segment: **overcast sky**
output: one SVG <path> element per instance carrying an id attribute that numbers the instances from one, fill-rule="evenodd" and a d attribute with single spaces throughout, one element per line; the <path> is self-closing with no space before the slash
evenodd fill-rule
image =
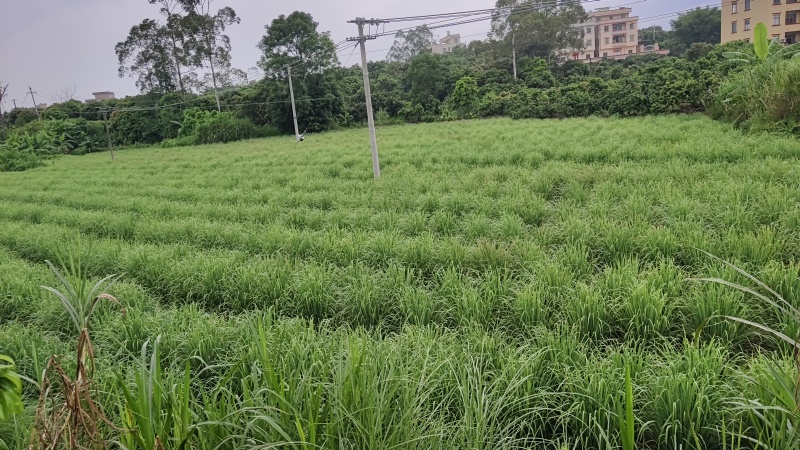
<path id="1" fill-rule="evenodd" d="M 2 109 L 13 107 L 11 99 L 16 99 L 19 106 L 33 106 L 27 87 L 33 87 L 37 103 L 53 103 L 61 89 L 75 85 L 77 89 L 76 99 L 85 100 L 95 91 L 114 91 L 118 97 L 137 94 L 133 78 L 118 78 L 114 44 L 125 39 L 131 27 L 146 18 L 160 18 L 158 6 L 149 4 L 147 0 L 23 0 L 5 2 L 0 19 L 0 81 L 10 84 Z M 229 30 L 233 51 L 233 66 L 245 70 L 256 65 L 260 55 L 256 45 L 264 31 L 264 26 L 277 16 L 299 10 L 311 13 L 322 31 L 330 31 L 334 41 L 338 42 L 356 33 L 356 26 L 345 22 L 356 17 L 383 18 L 489 8 L 494 5 L 495 0 L 463 0 L 456 2 L 421 0 L 297 0 L 281 2 L 274 0 L 215 0 L 214 7 L 232 6 L 242 19 L 241 24 L 232 26 Z M 586 9 L 630 5 L 641 19 L 712 4 L 714 0 L 599 0 L 586 3 Z M 484 38 L 489 26 L 488 21 L 453 27 L 449 31 L 467 36 L 464 41 Z M 370 59 L 381 59 L 394 40 L 390 36 L 367 43 Z M 356 64 L 359 58 L 348 49 L 338 54 L 342 63 Z M 667 26 L 674 16 L 642 22 L 641 28 L 654 24 Z M 447 29 L 439 29 L 437 33 L 446 35 Z"/>

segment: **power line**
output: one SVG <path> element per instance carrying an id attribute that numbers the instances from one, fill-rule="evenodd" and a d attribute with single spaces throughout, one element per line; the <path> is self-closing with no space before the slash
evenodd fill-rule
<path id="1" fill-rule="evenodd" d="M 412 18 L 388 19 L 373 19 L 373 21 L 383 23 L 391 23 L 394 21 L 404 21 L 408 20 L 421 21 L 430 18 L 438 18 L 449 15 L 453 17 L 430 24 L 435 26 L 428 26 L 427 29 L 435 29 L 478 22 L 480 21 L 494 19 L 497 13 L 507 11 L 506 17 L 511 15 L 554 7 L 557 7 L 563 4 L 558 0 L 553 1 L 533 4 L 526 6 L 515 6 L 469 11 L 446 13 L 436 15 L 416 16 Z M 398 32 L 411 30 L 419 27 L 413 26 L 385 32 L 369 35 L 370 38 L 374 38 L 397 34 Z M 476 15 L 482 16 L 457 22 L 447 22 L 453 18 L 459 19 Z M 577 4 L 593 3 L 603 0 L 578 0 Z"/>
<path id="2" fill-rule="evenodd" d="M 347 64 L 354 53 L 356 48 L 358 47 L 358 44 L 357 44 L 355 45 L 354 45 L 352 50 L 346 61 L 343 66 L 344 67 L 348 66 L 347 65 Z"/>

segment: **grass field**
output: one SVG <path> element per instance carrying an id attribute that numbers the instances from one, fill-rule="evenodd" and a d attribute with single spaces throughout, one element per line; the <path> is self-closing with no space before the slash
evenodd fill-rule
<path id="1" fill-rule="evenodd" d="M 106 154 L 61 158 L 43 168 L 0 176 L 0 351 L 14 357 L 24 374 L 35 379 L 48 354 L 74 354 L 75 334 L 59 302 L 38 286 L 58 284 L 44 262 L 78 237 L 90 277 L 125 274 L 112 292 L 127 307 L 125 317 L 107 305 L 94 320 L 92 334 L 96 349 L 101 402 L 112 419 L 126 417 L 115 371 L 133 388 L 143 344 L 159 337 L 165 389 L 180 386 L 187 360 L 192 371 L 192 423 L 210 422 L 191 435 L 192 448 L 276 448 L 376 449 L 621 448 L 616 406 L 624 401 L 625 367 L 631 368 L 638 449 L 729 448 L 732 429 L 781 449 L 798 442 L 778 412 L 764 431 L 735 402 L 774 402 L 757 381 L 771 376 L 766 363 L 771 354 L 785 362 L 788 383 L 793 362 L 775 343 L 736 323 L 712 319 L 695 339 L 695 331 L 714 315 L 736 315 L 797 335 L 796 325 L 766 308 L 761 301 L 722 286 L 685 281 L 691 277 L 716 276 L 743 283 L 744 278 L 701 252 L 706 251 L 745 268 L 800 307 L 800 144 L 789 138 L 745 135 L 700 116 L 550 121 L 497 120 L 391 127 L 378 130 L 383 177 L 373 181 L 366 130 L 353 130 L 310 136 L 300 146 L 288 137 L 195 148 L 125 150 L 112 163 Z M 36 392 L 28 386 L 29 412 L 15 424 L 0 425 L 0 438 L 18 445 L 28 434 Z"/>

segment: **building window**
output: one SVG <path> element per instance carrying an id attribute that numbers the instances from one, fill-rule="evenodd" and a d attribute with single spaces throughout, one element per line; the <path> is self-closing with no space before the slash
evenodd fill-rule
<path id="1" fill-rule="evenodd" d="M 628 54 L 633 54 L 633 50 L 628 50 Z"/>
<path id="2" fill-rule="evenodd" d="M 773 0 L 773 5 L 779 5 L 781 4 L 781 0 Z"/>
<path id="3" fill-rule="evenodd" d="M 587 27 L 586 30 L 586 34 L 592 34 L 592 27 Z"/>
<path id="4" fill-rule="evenodd" d="M 607 25 L 605 26 L 604 27 L 604 32 L 608 32 L 609 30 L 609 26 Z"/>
<path id="5" fill-rule="evenodd" d="M 744 20 L 744 30 L 746 31 L 750 30 L 751 26 L 751 21 L 749 18 Z"/>
<path id="6" fill-rule="evenodd" d="M 636 37 L 635 34 L 631 34 L 629 37 L 629 42 L 634 42 L 636 41 Z"/>
<path id="7" fill-rule="evenodd" d="M 793 25 L 798 23 L 797 18 L 797 13 L 791 14 L 790 16 L 787 12 L 786 20 L 786 24 L 789 25 Z"/>
<path id="8" fill-rule="evenodd" d="M 605 44 L 609 44 L 609 37 L 605 37 Z"/>
<path id="9" fill-rule="evenodd" d="M 731 4 L 731 10 L 732 14 L 736 14 L 738 11 L 738 3 L 737 1 L 733 1 Z"/>
<path id="10" fill-rule="evenodd" d="M 745 11 L 747 11 L 751 10 L 751 0 L 745 0 Z"/>
<path id="11" fill-rule="evenodd" d="M 779 13 L 775 14 L 773 14 L 773 26 L 777 26 L 781 25 L 781 14 Z"/>
<path id="12" fill-rule="evenodd" d="M 613 39 L 613 43 L 622 43 L 626 42 L 626 36 L 622 35 L 620 36 L 614 36 Z"/>
<path id="13" fill-rule="evenodd" d="M 607 57 L 608 55 L 607 51 L 606 53 L 605 51 L 603 54 L 603 57 Z"/>
<path id="14" fill-rule="evenodd" d="M 620 49 L 615 49 L 614 51 L 614 55 L 617 56 L 621 55 L 622 54 L 622 50 Z"/>
<path id="15" fill-rule="evenodd" d="M 585 45 L 587 48 L 592 46 L 592 41 L 590 40 L 586 40 Z"/>
<path id="16" fill-rule="evenodd" d="M 773 35 L 772 36 L 772 40 L 775 42 L 779 42 L 780 38 L 780 35 L 775 34 Z"/>
<path id="17" fill-rule="evenodd" d="M 735 21 L 732 22 L 731 31 L 733 33 L 737 33 L 737 22 Z"/>
<path id="18" fill-rule="evenodd" d="M 635 23 L 630 23 L 629 28 L 631 29 L 635 29 Z"/>
<path id="19" fill-rule="evenodd" d="M 590 54 L 586 54 L 585 57 L 586 59 L 590 59 L 591 58 Z"/>

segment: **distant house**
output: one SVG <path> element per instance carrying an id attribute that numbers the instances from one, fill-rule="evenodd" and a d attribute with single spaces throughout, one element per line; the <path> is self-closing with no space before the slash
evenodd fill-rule
<path id="1" fill-rule="evenodd" d="M 94 92 L 91 94 L 95 97 L 94 100 L 96 101 L 100 101 L 112 99 L 115 99 L 115 95 L 114 92 L 107 91 L 104 91 L 100 92 Z"/>
<path id="2" fill-rule="evenodd" d="M 604 58 L 613 59 L 624 59 L 632 55 L 650 53 L 669 54 L 669 50 L 662 50 L 657 45 L 649 46 L 639 45 L 639 33 L 638 16 L 632 15 L 632 8 L 622 7 L 615 9 L 607 8 L 599 8 L 589 12 L 587 22 L 574 25 L 583 31 L 584 38 L 584 44 L 582 48 L 568 51 L 568 59 L 579 60 L 589 63 L 593 60 Z"/>
<path id="3" fill-rule="evenodd" d="M 431 46 L 431 49 L 434 54 L 447 54 L 452 53 L 455 48 L 461 45 L 461 38 L 460 34 L 452 34 L 452 36 L 448 30 L 447 36 L 439 40 L 439 43 Z"/>

